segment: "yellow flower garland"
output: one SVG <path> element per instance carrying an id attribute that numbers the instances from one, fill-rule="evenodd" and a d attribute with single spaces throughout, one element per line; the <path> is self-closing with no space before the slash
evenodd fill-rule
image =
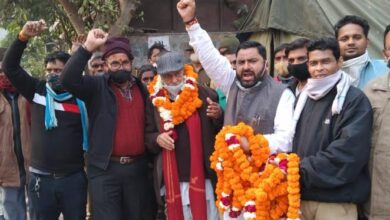
<path id="1" fill-rule="evenodd" d="M 228 211 L 231 217 L 238 217 L 242 212 L 245 219 L 267 219 L 277 220 L 284 216 L 290 219 L 299 219 L 300 198 L 299 173 L 299 157 L 295 154 L 280 153 L 276 155 L 270 155 L 268 141 L 260 134 L 254 135 L 253 129 L 250 126 L 240 123 L 236 126 L 225 126 L 216 137 L 215 150 L 210 158 L 211 162 L 211 168 L 215 170 L 217 174 L 218 180 L 216 187 L 217 200 L 216 204 L 221 212 Z M 240 145 L 240 137 L 244 137 L 248 139 L 251 153 L 249 157 L 244 153 Z"/>

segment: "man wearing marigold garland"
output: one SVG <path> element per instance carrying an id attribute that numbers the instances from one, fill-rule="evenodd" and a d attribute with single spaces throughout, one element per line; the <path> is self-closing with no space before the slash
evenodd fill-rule
<path id="1" fill-rule="evenodd" d="M 197 75 L 190 65 L 184 65 L 184 56 L 174 52 L 167 52 L 161 56 L 157 62 L 157 75 L 148 88 L 152 102 L 155 107 L 155 123 L 159 128 L 159 132 L 155 133 L 155 138 L 149 139 L 147 146 L 151 151 L 158 153 L 155 166 L 155 190 L 160 192 L 164 197 L 167 207 L 167 218 L 177 220 L 189 219 L 202 220 L 210 219 L 211 220 L 218 219 L 218 213 L 216 208 L 213 190 L 216 180 L 215 173 L 211 170 L 209 158 L 213 150 L 215 137 L 222 125 L 223 113 L 217 103 L 218 97 L 215 91 L 197 84 Z"/>
<path id="2" fill-rule="evenodd" d="M 88 164 L 87 168 L 90 193 L 92 200 L 92 214 L 94 220 L 119 220 L 123 219 L 146 220 L 155 219 L 156 213 L 152 184 L 148 178 L 148 163 L 144 137 L 153 129 L 152 117 L 153 107 L 149 100 L 148 93 L 142 82 L 131 75 L 133 55 L 130 49 L 129 40 L 123 37 L 107 37 L 108 34 L 99 29 L 93 29 L 88 34 L 86 41 L 72 56 L 63 71 L 62 80 L 63 86 L 76 96 L 85 101 L 87 106 L 90 125 L 89 133 L 90 147 L 87 154 Z M 105 73 L 101 76 L 83 76 L 83 70 L 92 55 L 99 46 L 103 46 L 103 59 L 105 63 Z"/>
<path id="3" fill-rule="evenodd" d="M 260 43 L 253 41 L 244 42 L 239 45 L 236 53 L 237 57 L 236 70 L 234 70 L 228 60 L 220 54 L 213 44 L 207 32 L 201 28 L 195 15 L 195 0 L 181 0 L 177 5 L 177 9 L 186 26 L 187 31 L 190 39 L 190 44 L 194 49 L 202 65 L 211 79 L 216 85 L 227 96 L 227 104 L 224 121 L 224 125 L 234 125 L 243 122 L 252 126 L 256 133 L 263 133 L 269 142 L 271 153 L 291 151 L 291 143 L 293 135 L 292 124 L 293 105 L 295 100 L 295 96 L 286 86 L 275 82 L 268 73 L 267 66 L 266 50 Z"/>
<path id="4" fill-rule="evenodd" d="M 301 158 L 300 166 L 301 186 L 301 210 L 304 219 L 357 220 L 357 209 L 356 205 L 365 202 L 368 198 L 370 190 L 370 181 L 368 171 L 368 162 L 371 142 L 372 112 L 369 101 L 362 91 L 352 86 L 350 77 L 339 68 L 343 65 L 338 42 L 333 38 L 324 38 L 310 42 L 308 46 L 308 69 L 311 76 L 298 99 L 294 113 L 294 122 L 296 130 L 293 142 L 293 149 Z"/>

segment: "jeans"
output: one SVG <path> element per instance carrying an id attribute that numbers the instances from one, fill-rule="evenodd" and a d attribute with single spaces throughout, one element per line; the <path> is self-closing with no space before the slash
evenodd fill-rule
<path id="1" fill-rule="evenodd" d="M 0 191 L 1 191 L 0 195 L 1 197 L 0 201 L 0 205 L 3 210 L 3 215 L 0 215 L 0 220 L 4 219 L 9 220 L 27 220 L 26 210 L 27 212 L 26 199 L 26 186 L 21 187 L 0 187 Z M 28 207 L 30 215 L 30 220 L 36 220 L 35 214 L 31 204 L 31 200 L 29 198 L 28 203 Z"/>
<path id="2" fill-rule="evenodd" d="M 85 220 L 86 212 L 87 188 L 87 180 L 84 170 L 64 177 L 58 178 L 31 173 L 29 188 L 30 197 L 35 208 L 39 219 L 42 220 L 51 220 L 58 219 L 61 213 L 63 214 L 64 220 Z"/>

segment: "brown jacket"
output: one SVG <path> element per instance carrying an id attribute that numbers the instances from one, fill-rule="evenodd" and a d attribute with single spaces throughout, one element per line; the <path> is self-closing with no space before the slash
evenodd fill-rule
<path id="1" fill-rule="evenodd" d="M 199 97 L 203 103 L 201 107 L 198 110 L 201 122 L 203 150 L 204 158 L 204 165 L 206 169 L 207 173 L 211 180 L 214 187 L 216 183 L 216 174 L 211 170 L 210 166 L 210 162 L 209 158 L 214 150 L 215 137 L 222 127 L 223 123 L 223 115 L 217 120 L 206 116 L 207 102 L 206 98 L 208 97 L 215 102 L 218 102 L 218 97 L 216 92 L 209 88 L 199 86 Z M 156 140 L 161 131 L 160 122 L 160 117 L 155 107 L 154 116 L 156 129 L 159 131 L 152 134 L 146 135 L 145 139 L 145 143 L 148 150 L 152 152 L 157 154 L 155 158 L 154 167 L 154 186 L 157 200 L 161 205 L 160 189 L 162 185 L 163 181 L 162 170 L 162 158 L 161 147 L 157 144 Z"/>
<path id="2" fill-rule="evenodd" d="M 8 101 L 4 96 L 2 92 L 0 92 L 0 160 L 0 186 L 5 187 L 20 187 L 20 177 L 17 160 L 14 149 L 12 116 L 12 112 L 11 107 Z M 28 104 L 26 99 L 19 95 L 18 98 L 18 103 L 20 119 L 21 139 L 22 148 L 24 160 L 24 164 L 27 174 L 30 160 L 30 151 L 31 147 L 30 140 L 30 128 L 27 110 L 27 106 Z"/>
<path id="3" fill-rule="evenodd" d="M 390 187 L 389 189 L 390 181 L 390 84 L 390 73 L 379 77 L 373 80 L 365 87 L 364 91 L 371 103 L 374 114 L 374 118 L 371 153 L 370 160 L 370 172 L 372 181 L 371 190 L 371 196 L 369 201 L 366 205 L 366 210 L 371 220 L 384 220 L 390 219 Z"/>

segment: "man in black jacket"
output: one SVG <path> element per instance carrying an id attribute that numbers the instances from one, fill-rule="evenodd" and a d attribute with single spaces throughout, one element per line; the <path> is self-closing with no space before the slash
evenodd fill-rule
<path id="1" fill-rule="evenodd" d="M 33 205 L 37 212 L 38 219 L 48 220 L 57 219 L 62 212 L 65 219 L 85 219 L 85 212 L 87 183 L 83 166 L 83 147 L 88 148 L 86 137 L 86 111 L 83 103 L 64 90 L 59 82 L 59 76 L 70 55 L 63 52 L 55 52 L 48 55 L 45 61 L 47 80 L 39 80 L 30 76 L 20 65 L 21 57 L 29 39 L 40 34 L 45 28 L 45 21 L 29 21 L 24 26 L 18 37 L 7 50 L 2 66 L 5 73 L 11 82 L 17 89 L 31 104 L 31 155 L 29 191 Z"/>
<path id="2" fill-rule="evenodd" d="M 301 184 L 301 209 L 304 219 L 357 220 L 356 204 L 367 201 L 370 189 L 370 183 L 367 166 L 370 152 L 372 117 L 371 106 L 366 96 L 357 88 L 350 86 L 351 80 L 347 74 L 340 70 L 342 62 L 337 41 L 332 38 L 324 38 L 311 42 L 308 46 L 308 69 L 311 76 L 308 80 L 307 84 L 298 99 L 294 113 L 294 121 L 296 125 L 296 130 L 293 142 L 293 149 L 301 158 L 300 166 Z"/>
<path id="3" fill-rule="evenodd" d="M 73 94 L 83 100 L 87 104 L 89 119 L 89 134 L 90 148 L 87 155 L 88 163 L 87 169 L 93 206 L 92 215 L 95 220 L 104 219 L 116 220 L 127 219 L 137 220 L 142 219 L 155 219 L 156 214 L 153 187 L 148 177 L 148 172 L 146 152 L 144 144 L 144 138 L 148 133 L 157 131 L 152 122 L 153 118 L 153 108 L 148 97 L 148 93 L 142 83 L 131 74 L 133 56 L 131 52 L 128 39 L 121 37 L 113 37 L 107 40 L 107 34 L 99 29 L 95 29 L 90 31 L 83 46 L 76 51 L 64 68 L 62 79 L 63 86 Z M 100 46 L 103 46 L 103 59 L 105 63 L 105 74 L 101 76 L 83 76 L 83 70 L 93 52 Z"/>

